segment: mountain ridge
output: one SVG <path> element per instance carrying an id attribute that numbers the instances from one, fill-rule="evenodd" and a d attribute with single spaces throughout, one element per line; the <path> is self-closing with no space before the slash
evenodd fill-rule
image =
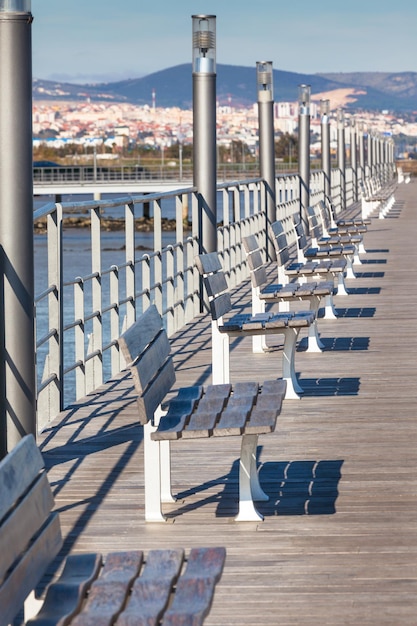
<path id="1" fill-rule="evenodd" d="M 274 102 L 296 101 L 298 96 L 298 85 L 303 84 L 311 84 L 312 100 L 317 99 L 323 94 L 330 98 L 332 107 L 332 91 L 348 90 L 349 97 L 344 104 L 345 108 L 352 111 L 365 110 L 387 110 L 395 112 L 417 112 L 417 72 L 366 72 L 306 74 L 274 69 Z M 70 99 L 79 100 L 87 98 L 112 102 L 126 102 L 139 105 L 152 104 L 152 93 L 155 94 L 156 105 L 162 107 L 177 107 L 188 110 L 192 105 L 192 70 L 191 63 L 170 67 L 142 77 L 106 83 L 93 83 L 80 85 L 73 83 L 33 79 L 33 100 L 66 100 Z M 257 101 L 256 82 L 256 69 L 252 67 L 217 64 L 216 90 L 218 103 L 223 104 L 231 103 L 235 106 L 249 106 Z"/>

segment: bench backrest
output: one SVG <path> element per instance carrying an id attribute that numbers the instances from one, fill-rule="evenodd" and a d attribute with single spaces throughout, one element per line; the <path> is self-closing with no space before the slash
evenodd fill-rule
<path id="1" fill-rule="evenodd" d="M 43 458 L 32 435 L 26 435 L 0 463 L 0 622 L 0 626 L 5 626 L 12 622 L 23 606 L 25 600 L 40 581 L 47 567 L 58 553 L 62 545 L 62 538 L 58 513 L 52 513 L 54 500 L 44 467 Z"/>
<path id="2" fill-rule="evenodd" d="M 260 288 L 268 282 L 268 279 L 263 259 L 261 250 L 259 246 L 255 235 L 250 235 L 242 238 L 243 245 L 247 258 L 251 279 L 252 287 L 258 287 Z"/>
<path id="3" fill-rule="evenodd" d="M 316 207 L 308 206 L 307 209 L 307 213 L 309 230 L 312 240 L 318 240 L 322 235 L 322 231 L 316 211 Z M 303 248 L 307 247 L 307 242 L 303 247 Z"/>
<path id="4" fill-rule="evenodd" d="M 197 255 L 195 258 L 196 265 L 201 276 L 202 276 L 205 288 L 208 296 L 211 315 L 213 320 L 219 320 L 226 314 L 232 310 L 232 304 L 227 282 L 225 275 L 223 271 L 219 256 L 216 252 Z"/>
<path id="5" fill-rule="evenodd" d="M 175 373 L 168 336 L 164 328 L 162 319 L 156 307 L 152 304 L 119 339 L 119 345 L 127 364 L 130 368 L 135 387 L 138 394 L 137 402 L 140 423 L 144 424 L 153 419 L 155 412 L 175 382 Z"/>
<path id="6" fill-rule="evenodd" d="M 283 226 L 280 221 L 275 221 L 268 226 L 270 237 L 273 243 L 277 259 L 277 263 L 279 267 L 284 267 L 291 259 L 291 257 L 287 237 Z"/>
<path id="7" fill-rule="evenodd" d="M 320 216 L 322 225 L 322 229 L 324 236 L 328 236 L 329 229 L 332 227 L 332 220 L 331 211 L 324 201 L 320 201 L 317 206 L 317 210 L 319 211 Z"/>

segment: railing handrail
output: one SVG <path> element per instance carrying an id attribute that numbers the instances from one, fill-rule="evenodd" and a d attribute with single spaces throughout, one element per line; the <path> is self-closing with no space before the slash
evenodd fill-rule
<path id="1" fill-rule="evenodd" d="M 180 329 L 204 308 L 204 303 L 199 276 L 194 260 L 199 251 L 199 197 L 196 187 L 189 186 L 170 191 L 149 194 L 129 195 L 111 199 L 49 203 L 34 211 L 34 220 L 46 217 L 46 228 L 48 279 L 36 297 L 38 367 L 43 367 L 43 374 L 38 373 L 38 415 L 50 420 L 64 407 L 68 373 L 75 377 L 74 390 L 76 397 L 84 396 L 103 382 L 107 374 L 113 376 L 125 366 L 118 348 L 117 338 L 125 327 L 133 322 L 137 314 L 154 302 L 163 315 L 169 336 Z M 231 288 L 249 276 L 241 237 L 251 233 L 257 234 L 262 248 L 267 246 L 266 193 L 264 181 L 258 176 L 218 184 L 218 247 Z M 65 215 L 83 210 L 88 218 L 90 268 L 84 275 L 69 276 L 62 242 L 65 238 L 63 222 Z M 107 209 L 120 209 L 124 223 L 124 246 L 118 264 L 113 261 L 102 269 L 102 239 L 101 220 Z M 289 223 L 300 205 L 300 182 L 298 172 L 276 177 L 277 199 L 277 218 Z M 136 251 L 136 219 L 140 210 L 144 214 L 145 203 L 153 210 L 152 249 L 139 256 Z M 324 200 L 323 171 L 317 170 L 311 173 L 311 204 Z M 341 179 L 340 171 L 333 168 L 331 185 L 334 203 L 338 211 L 342 206 Z M 344 200 L 350 204 L 355 201 L 354 178 L 347 167 L 344 178 Z M 175 220 L 175 233 L 163 233 L 162 219 L 168 203 Z M 67 356 L 68 346 L 72 354 Z"/>

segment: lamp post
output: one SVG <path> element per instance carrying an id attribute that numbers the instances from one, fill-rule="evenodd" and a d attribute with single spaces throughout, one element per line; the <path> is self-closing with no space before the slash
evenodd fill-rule
<path id="1" fill-rule="evenodd" d="M 0 247 L 0 391 L 1 395 L 0 424 L 0 457 L 13 448 L 24 435 L 36 432 L 36 395 L 35 372 L 33 222 L 32 107 L 31 28 L 32 18 L 30 0 L 0 0 Z"/>
<path id="2" fill-rule="evenodd" d="M 353 201 L 356 202 L 358 195 L 358 186 L 357 163 L 357 149 L 356 126 L 356 122 L 354 117 L 351 117 L 350 122 L 350 161 L 352 172 L 353 194 Z"/>
<path id="3" fill-rule="evenodd" d="M 216 178 L 216 60 L 215 55 L 216 33 L 216 17 L 212 15 L 192 15 L 193 52 L 192 74 L 193 82 L 193 154 L 194 160 L 193 181 L 197 191 L 199 206 L 199 239 L 202 252 L 212 252 L 217 250 L 217 217 Z"/>
<path id="4" fill-rule="evenodd" d="M 259 138 L 260 177 L 264 180 L 266 188 L 266 211 L 267 223 L 270 224 L 274 222 L 276 218 L 276 199 L 275 176 L 275 157 L 273 95 L 273 77 L 272 62 L 256 62 L 257 76 L 258 102 Z M 269 259 L 274 259 L 275 256 L 273 243 L 267 234 L 267 254 Z"/>
<path id="5" fill-rule="evenodd" d="M 329 117 L 330 107 L 330 102 L 327 98 L 320 101 L 321 127 L 321 144 L 322 168 L 324 176 L 324 192 L 325 200 L 330 203 L 331 201 L 331 164 L 330 141 L 330 121 Z"/>
<path id="6" fill-rule="evenodd" d="M 362 182 L 365 176 L 365 157 L 364 134 L 364 122 L 360 121 L 357 127 L 358 148 L 359 154 L 359 177 Z"/>
<path id="7" fill-rule="evenodd" d="M 346 179 L 345 175 L 346 169 L 345 144 L 345 120 L 343 111 L 340 107 L 337 111 L 337 144 L 338 162 L 338 166 L 340 173 L 340 208 L 343 212 L 345 208 L 346 196 Z"/>
<path id="8" fill-rule="evenodd" d="M 306 232 L 309 232 L 308 223 L 308 215 L 307 211 L 309 206 L 310 198 L 310 97 L 311 89 L 309 85 L 303 84 L 299 86 L 299 115 L 298 119 L 299 125 L 299 169 L 300 191 L 300 218 L 304 225 Z"/>

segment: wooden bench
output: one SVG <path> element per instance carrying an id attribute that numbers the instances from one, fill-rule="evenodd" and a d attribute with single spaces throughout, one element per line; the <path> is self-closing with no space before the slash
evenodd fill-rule
<path id="1" fill-rule="evenodd" d="M 282 355 L 282 377 L 287 383 L 285 399 L 299 399 L 303 390 L 298 383 L 295 371 L 295 352 L 300 330 L 308 327 L 313 323 L 315 316 L 314 311 L 296 311 L 258 313 L 254 315 L 250 313 L 237 313 L 232 304 L 227 282 L 218 253 L 214 252 L 196 256 L 196 264 L 202 278 L 209 299 L 209 303 L 212 320 L 212 377 L 213 383 L 228 383 L 230 379 L 230 338 L 238 338 L 282 334 L 284 338 L 284 343 Z M 255 344 L 255 350 L 263 351 L 262 347 Z"/>
<path id="2" fill-rule="evenodd" d="M 308 243 L 303 224 L 299 216 L 294 216 L 293 223 L 297 244 L 298 259 L 300 262 L 338 259 L 346 261 L 346 265 L 345 274 L 347 278 L 356 278 L 353 268 L 353 259 L 355 251 L 355 246 L 351 245 L 324 245 L 320 246 L 318 242 L 321 232 L 313 210 L 309 206 L 307 210 L 311 235 L 311 244 Z"/>
<path id="3" fill-rule="evenodd" d="M 362 217 L 367 218 L 373 213 L 377 212 L 380 219 L 384 218 L 390 210 L 395 202 L 395 198 L 394 194 L 396 186 L 394 182 L 383 185 L 381 183 L 375 176 L 369 179 L 359 181 L 361 196 Z"/>
<path id="4" fill-rule="evenodd" d="M 306 261 L 300 253 L 297 246 L 297 259 L 294 260 L 283 225 L 280 220 L 271 224 L 268 228 L 269 235 L 273 243 L 277 259 L 278 282 L 285 282 L 287 277 L 291 280 L 295 279 L 305 281 L 308 279 L 323 278 L 332 279 L 335 284 L 335 292 L 338 295 L 347 295 L 345 283 L 345 272 L 347 264 L 345 258 L 328 258 L 317 261 L 313 260 Z M 337 315 L 333 305 L 333 299 L 331 296 L 330 302 L 330 306 L 326 306 L 325 318 L 330 319 L 335 319 Z M 298 240 L 298 235 L 296 232 L 296 237 Z"/>
<path id="5" fill-rule="evenodd" d="M 27 435 L 0 463 L 0 626 L 21 623 L 21 615 L 25 603 L 25 625 L 30 626 L 112 626 L 117 621 L 118 626 L 130 626 L 148 624 L 161 624 L 175 626 L 182 624 L 202 624 L 210 609 L 216 584 L 221 576 L 226 556 L 224 548 L 193 548 L 186 559 L 183 549 L 150 550 L 146 556 L 140 549 L 111 553 L 104 557 L 97 553 L 68 555 L 60 577 L 48 586 L 43 602 L 34 598 L 34 590 L 43 577 L 46 570 L 58 554 L 63 544 L 58 513 L 53 512 L 54 500 L 45 470 L 42 456 L 32 435 Z"/>
<path id="6" fill-rule="evenodd" d="M 354 244 L 357 250 L 357 256 L 361 253 L 366 253 L 363 240 L 364 235 L 367 231 L 367 225 L 362 222 L 359 224 L 349 223 L 340 223 L 340 225 L 335 224 L 330 210 L 324 201 L 321 201 L 314 207 L 316 215 L 320 221 L 322 234 L 321 239 L 324 243 L 328 242 L 338 244 Z M 360 257 L 357 260 L 360 265 Z"/>
<path id="7" fill-rule="evenodd" d="M 188 387 L 179 389 L 176 396 L 163 409 L 162 404 L 175 382 L 175 374 L 168 337 L 162 326 L 162 320 L 156 308 L 153 304 L 119 339 L 119 345 L 130 368 L 137 393 L 138 417 L 144 429 L 145 517 L 146 521 L 159 522 L 166 521 L 161 509 L 162 502 L 175 502 L 171 492 L 170 442 L 182 439 L 208 439 L 229 436 L 241 436 L 241 448 L 239 468 L 239 511 L 235 521 L 258 521 L 264 519 L 254 506 L 254 500 L 268 500 L 259 483 L 256 462 L 256 451 L 259 434 L 273 433 L 285 394 L 286 382 L 278 379 L 259 384 L 255 382 Z"/>
<path id="8" fill-rule="evenodd" d="M 284 284 L 268 281 L 266 266 L 263 261 L 262 252 L 259 246 L 255 235 L 250 235 L 242 239 L 250 271 L 252 290 L 252 314 L 264 313 L 267 304 L 278 303 L 280 310 L 289 310 L 290 302 L 308 302 L 310 310 L 314 311 L 315 317 L 308 330 L 308 352 L 321 352 L 324 347 L 320 340 L 317 326 L 319 306 L 322 300 L 328 301 L 328 305 L 332 306 L 332 299 L 334 288 L 334 281 L 289 282 L 287 276 Z M 254 337 L 255 341 L 264 337 Z"/>

